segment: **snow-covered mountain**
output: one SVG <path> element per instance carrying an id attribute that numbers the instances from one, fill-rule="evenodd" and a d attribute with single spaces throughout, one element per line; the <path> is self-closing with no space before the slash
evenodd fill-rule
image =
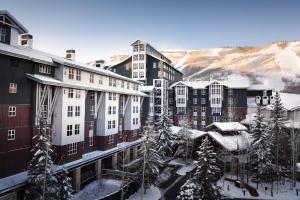
<path id="1" fill-rule="evenodd" d="M 200 79 L 206 79 L 212 76 L 222 76 L 231 73 L 238 73 L 249 77 L 254 82 L 259 82 L 276 89 L 285 89 L 285 91 L 295 92 L 300 91 L 300 41 L 289 42 L 281 41 L 266 45 L 254 47 L 240 47 L 230 48 L 232 47 L 197 50 L 166 50 L 160 51 L 173 61 L 174 66 L 185 73 L 185 79 L 191 80 Z"/>

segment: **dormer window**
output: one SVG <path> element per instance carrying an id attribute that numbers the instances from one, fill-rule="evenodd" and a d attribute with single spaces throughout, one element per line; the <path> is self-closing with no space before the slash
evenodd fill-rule
<path id="1" fill-rule="evenodd" d="M 50 66 L 44 65 L 45 64 L 40 64 L 39 67 L 39 72 L 42 73 L 47 74 L 51 74 L 51 70 Z"/>

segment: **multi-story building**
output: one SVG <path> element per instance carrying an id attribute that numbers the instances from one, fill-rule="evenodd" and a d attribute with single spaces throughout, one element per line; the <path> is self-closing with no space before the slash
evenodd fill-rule
<path id="1" fill-rule="evenodd" d="M 51 141 L 56 152 L 54 158 L 56 165 L 61 165 L 73 172 L 76 190 L 80 190 L 80 184 L 86 179 L 80 178 L 83 173 L 85 178 L 99 177 L 101 173 L 101 168 L 107 166 L 112 168 L 116 167 L 117 152 L 126 151 L 126 157 L 127 161 L 137 156 L 137 146 L 141 142 L 138 138 L 141 125 L 141 103 L 147 95 L 139 91 L 142 83 L 110 71 L 87 65 L 75 61 L 75 50 L 67 50 L 65 58 L 39 51 L 32 48 L 33 38 L 25 27 L 6 11 L 0 11 L 0 83 L 0 91 L 1 95 L 0 102 L 0 139 L 1 143 L 0 152 L 0 183 L 8 181 L 15 184 L 0 184 L 0 196 L 6 193 L 17 185 L 26 182 L 26 173 L 21 173 L 26 170 L 31 157 L 32 137 L 36 133 L 41 117 L 52 127 Z M 17 43 L 20 33 L 21 45 Z M 127 142 L 121 146 L 117 144 Z M 100 162 L 105 158 L 107 162 Z"/>
<path id="2" fill-rule="evenodd" d="M 142 116 L 144 120 L 148 115 L 152 115 L 156 118 L 160 116 L 163 111 L 168 108 L 168 90 L 169 86 L 175 82 L 182 80 L 183 76 L 182 72 L 173 67 L 171 61 L 165 56 L 149 44 L 140 40 L 138 40 L 131 44 L 133 50 L 132 55 L 128 57 L 119 63 L 114 64 L 109 67 L 110 70 L 119 74 L 133 79 L 142 82 L 146 86 L 153 86 L 153 91 L 150 87 L 144 88 L 146 92 L 154 92 L 153 102 L 151 104 L 151 98 L 150 98 L 144 102 L 143 114 Z"/>
<path id="3" fill-rule="evenodd" d="M 175 125 L 179 125 L 186 118 L 189 122 L 190 126 L 196 129 L 203 130 L 209 125 L 214 122 L 238 122 L 246 118 L 247 111 L 247 102 L 248 96 L 259 96 L 261 99 L 264 93 L 260 91 L 252 92 L 252 90 L 248 91 L 250 84 L 248 79 L 232 76 L 230 76 L 224 80 L 196 81 L 183 81 L 177 82 L 170 86 L 169 93 L 169 107 Z"/>

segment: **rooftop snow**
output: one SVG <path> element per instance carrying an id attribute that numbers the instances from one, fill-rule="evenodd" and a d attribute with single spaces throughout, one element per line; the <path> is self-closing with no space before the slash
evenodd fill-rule
<path id="1" fill-rule="evenodd" d="M 134 80 L 124 76 L 122 76 L 113 72 L 99 68 L 83 63 L 66 59 L 66 58 L 61 57 L 47 53 L 27 47 L 22 46 L 18 45 L 15 46 L 2 43 L 0 43 L 0 53 L 6 55 L 17 57 L 24 59 L 55 66 L 57 65 L 57 63 L 68 66 L 72 67 L 77 68 L 99 74 L 121 79 L 131 82 L 137 83 L 141 84 L 141 82 L 137 81 Z"/>
<path id="2" fill-rule="evenodd" d="M 284 108 L 288 110 L 293 110 L 299 108 L 300 108 L 300 95 L 298 94 L 284 93 L 280 93 L 280 97 Z"/>
<path id="3" fill-rule="evenodd" d="M 238 122 L 215 122 L 206 127 L 209 128 L 216 126 L 214 127 L 216 127 L 220 130 L 224 132 L 231 131 L 245 131 L 248 129 L 245 126 Z"/>
<path id="4" fill-rule="evenodd" d="M 155 87 L 153 86 L 141 86 L 140 89 L 141 92 L 152 92 L 153 91 Z"/>
<path id="5" fill-rule="evenodd" d="M 89 90 L 101 91 L 110 92 L 117 92 L 123 94 L 134 95 L 147 97 L 149 96 L 139 91 L 131 91 L 133 90 L 128 91 L 121 89 L 115 88 L 117 89 L 111 90 L 103 87 L 98 87 L 84 84 L 79 82 L 80 83 L 65 83 L 52 77 L 35 74 L 27 74 L 27 76 L 28 78 L 43 84 L 53 85 L 57 86 L 61 86 L 71 88 L 75 88 Z"/>
<path id="6" fill-rule="evenodd" d="M 198 138 L 208 133 L 205 133 L 207 132 L 197 130 L 195 129 L 189 129 L 189 130 L 192 134 L 191 133 L 191 138 L 194 139 Z M 182 127 L 177 126 L 173 126 L 172 125 L 171 130 L 173 134 L 177 134 L 181 128 Z"/>

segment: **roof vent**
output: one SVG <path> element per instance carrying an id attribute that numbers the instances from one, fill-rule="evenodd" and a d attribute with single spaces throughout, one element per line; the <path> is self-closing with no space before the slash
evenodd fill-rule
<path id="1" fill-rule="evenodd" d="M 70 60 L 75 61 L 75 50 L 73 49 L 68 49 L 70 50 L 66 50 L 66 58 Z"/>
<path id="2" fill-rule="evenodd" d="M 30 34 L 25 34 L 21 35 L 21 45 L 24 46 L 32 48 L 33 46 L 33 36 Z"/>

